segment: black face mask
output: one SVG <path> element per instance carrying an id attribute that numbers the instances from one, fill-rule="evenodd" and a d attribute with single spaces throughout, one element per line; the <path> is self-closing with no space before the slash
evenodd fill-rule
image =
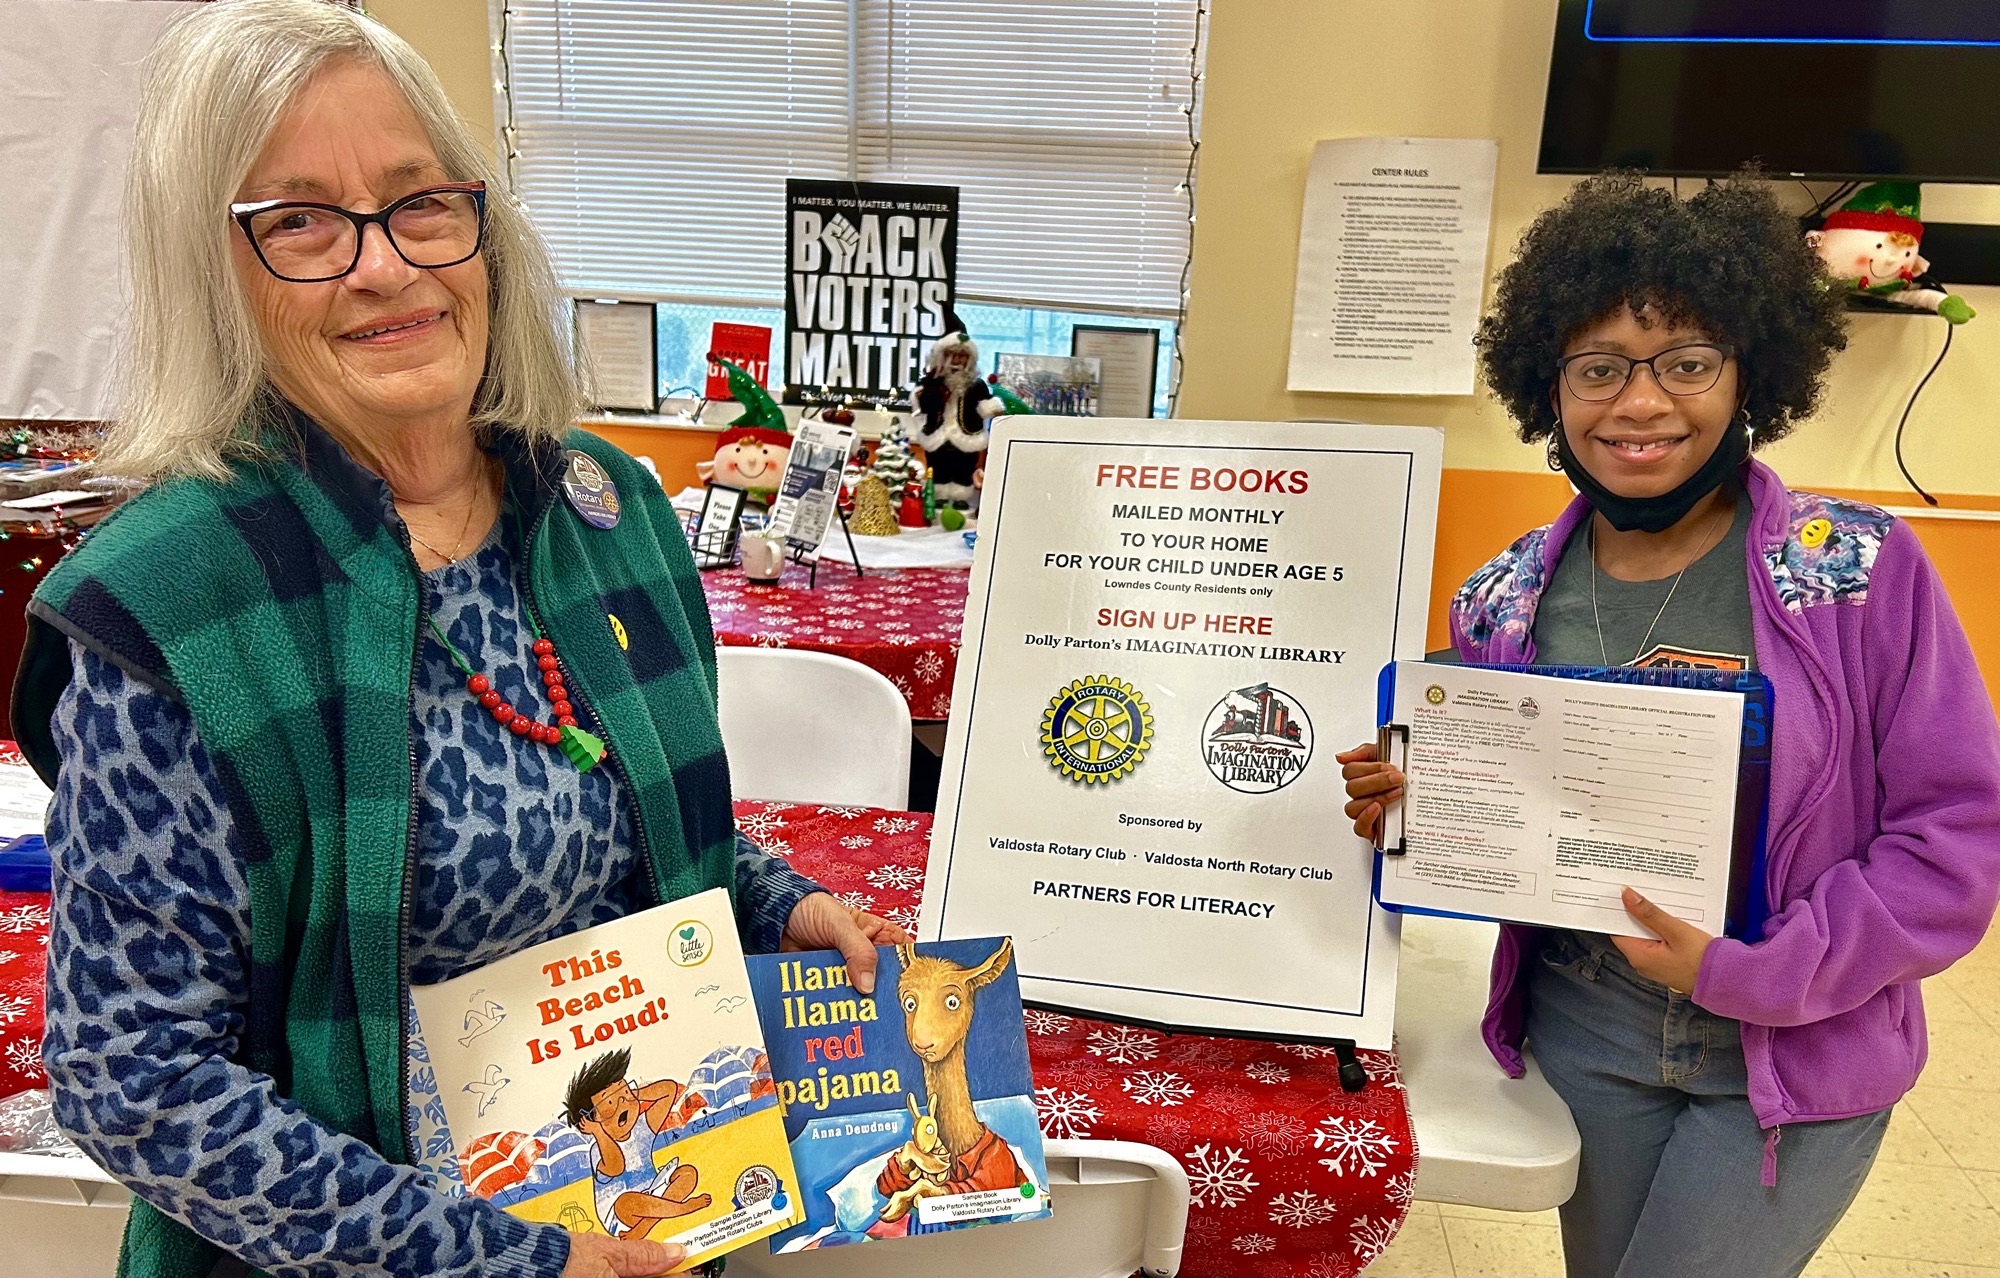
<path id="1" fill-rule="evenodd" d="M 1620 531 L 1661 532 L 1677 523 L 1701 500 L 1717 488 L 1750 457 L 1750 436 L 1747 427 L 1732 423 L 1707 461 L 1682 483 L 1663 495 L 1633 499 L 1612 493 L 1584 468 L 1569 446 L 1565 432 L 1559 422 L 1554 430 L 1558 458 L 1562 469 L 1594 509 Z"/>

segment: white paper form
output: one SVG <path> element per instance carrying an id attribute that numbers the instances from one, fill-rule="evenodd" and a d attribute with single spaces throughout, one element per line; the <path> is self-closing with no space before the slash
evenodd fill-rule
<path id="1" fill-rule="evenodd" d="M 1630 885 L 1670 913 L 1716 935 L 1722 931 L 1729 890 L 1743 705 L 1738 693 L 1565 679 L 1463 666 L 1398 663 L 1393 715 L 1409 734 L 1403 856 L 1384 858 L 1380 897 L 1384 904 L 1633 936 L 1650 936 L 1624 911 L 1620 890 Z"/>

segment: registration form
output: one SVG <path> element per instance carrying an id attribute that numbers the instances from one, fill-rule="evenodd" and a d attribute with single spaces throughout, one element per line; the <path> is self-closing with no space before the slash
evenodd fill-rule
<path id="1" fill-rule="evenodd" d="M 1736 692 L 1576 680 L 1463 665 L 1397 664 L 1393 704 L 1394 746 L 1408 781 L 1400 819 L 1403 852 L 1383 857 L 1379 894 L 1382 904 L 1635 936 L 1651 935 L 1624 911 L 1620 890 L 1629 885 L 1674 915 L 1716 935 L 1722 932 L 1730 888 L 1744 697 Z"/>

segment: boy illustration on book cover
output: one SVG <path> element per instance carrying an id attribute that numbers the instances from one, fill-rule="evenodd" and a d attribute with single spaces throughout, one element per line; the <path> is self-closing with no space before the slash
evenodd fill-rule
<path id="1" fill-rule="evenodd" d="M 451 1161 L 468 1191 L 524 1218 L 560 1224 L 569 1230 L 679 1243 L 698 1261 L 795 1222 L 797 1193 L 775 1087 L 725 892 L 715 891 L 545 943 L 452 981 L 412 989 L 418 1023 L 411 1025 L 412 1087 L 430 1098 L 419 1110 L 415 1142 L 427 1167 Z"/>
<path id="2" fill-rule="evenodd" d="M 998 938 L 882 948 L 878 980 L 896 1006 L 885 1010 L 854 994 L 837 954 L 752 957 L 752 974 L 806 1213 L 805 1222 L 772 1238 L 773 1251 L 805 1250 L 1048 1215 L 1047 1175 L 1034 1105 L 1011 941 Z"/>

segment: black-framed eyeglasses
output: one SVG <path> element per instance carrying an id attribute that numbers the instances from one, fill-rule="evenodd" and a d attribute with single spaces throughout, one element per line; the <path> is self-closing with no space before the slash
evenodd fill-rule
<path id="1" fill-rule="evenodd" d="M 381 226 L 391 247 L 412 267 L 435 269 L 464 263 L 479 252 L 483 238 L 486 192 L 484 181 L 438 185 L 408 194 L 372 213 L 358 213 L 332 204 L 281 200 L 231 204 L 230 211 L 264 266 L 276 277 L 291 282 L 320 282 L 343 278 L 358 265 L 365 229 L 372 224 Z"/>
<path id="2" fill-rule="evenodd" d="M 1732 345 L 1713 343 L 1699 343 L 1674 347 L 1642 360 L 1607 352 L 1582 352 L 1558 360 L 1558 372 L 1566 387 L 1575 398 L 1591 403 L 1615 399 L 1627 386 L 1638 367 L 1647 366 L 1661 389 L 1677 397 L 1703 394 L 1717 385 L 1727 361 L 1737 353 Z"/>

